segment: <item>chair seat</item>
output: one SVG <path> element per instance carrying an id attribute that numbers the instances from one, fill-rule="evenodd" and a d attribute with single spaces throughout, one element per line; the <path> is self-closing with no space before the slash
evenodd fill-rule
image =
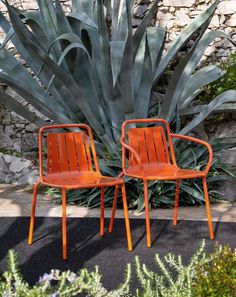
<path id="1" fill-rule="evenodd" d="M 168 180 L 187 179 L 191 178 L 204 177 L 205 173 L 201 171 L 191 170 L 185 169 L 181 169 L 174 165 L 168 164 L 156 165 L 158 164 L 144 164 L 143 167 L 144 167 L 144 171 L 145 177 L 149 180 Z M 141 175 L 140 167 L 136 165 L 132 166 L 130 166 L 127 168 L 125 173 L 126 175 L 138 178 L 142 178 L 142 173 Z"/>
<path id="2" fill-rule="evenodd" d="M 103 176 L 98 173 L 94 172 L 72 172 L 68 173 L 65 173 L 49 174 L 44 177 L 43 183 L 54 187 L 63 187 L 68 189 L 87 188 L 93 188 L 100 187 L 113 186 L 124 183 L 123 182 L 123 180 L 119 178 L 115 178 L 111 177 Z"/>

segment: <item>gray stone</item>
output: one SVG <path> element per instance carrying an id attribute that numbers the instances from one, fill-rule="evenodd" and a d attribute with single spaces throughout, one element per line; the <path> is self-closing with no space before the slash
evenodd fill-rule
<path id="1" fill-rule="evenodd" d="M 236 14 L 233 15 L 227 20 L 225 24 L 230 27 L 236 27 Z"/>
<path id="2" fill-rule="evenodd" d="M 23 134 L 21 140 L 21 147 L 23 152 L 26 152 L 38 147 L 38 143 L 37 134 L 31 133 L 29 134 Z"/>
<path id="3" fill-rule="evenodd" d="M 9 173 L 9 170 L 7 165 L 5 161 L 2 153 L 0 153 L 0 172 L 8 174 L 6 173 Z"/>
<path id="4" fill-rule="evenodd" d="M 232 0 L 228 1 L 222 1 L 219 5 L 217 9 L 218 14 L 229 15 L 227 14 L 232 14 L 236 13 L 236 0 Z"/>
<path id="5" fill-rule="evenodd" d="M 8 149 L 13 147 L 13 141 L 8 135 L 4 134 L 1 128 L 0 129 L 0 140 L 1 138 L 0 145 L 0 149 Z"/>
<path id="6" fill-rule="evenodd" d="M 190 18 L 187 13 L 187 10 L 182 8 L 178 11 L 176 11 L 175 16 L 176 16 L 175 23 L 177 26 L 181 26 L 181 27 L 186 25 L 190 23 Z"/>
<path id="7" fill-rule="evenodd" d="M 5 129 L 5 131 L 4 131 L 7 136 L 14 136 L 15 134 L 14 128 L 11 126 L 6 126 Z"/>
<path id="8" fill-rule="evenodd" d="M 15 151 L 19 153 L 21 153 L 22 149 L 21 151 L 21 145 L 19 140 L 18 143 L 14 143 L 14 145 L 13 146 Z"/>
<path id="9" fill-rule="evenodd" d="M 215 46 L 210 46 L 205 50 L 204 54 L 207 56 L 210 56 L 214 53 L 216 49 Z"/>
<path id="10" fill-rule="evenodd" d="M 25 119 L 13 111 L 11 111 L 11 113 L 10 113 L 12 118 L 14 122 L 17 122 L 22 123 L 26 121 Z"/>
<path id="11" fill-rule="evenodd" d="M 219 18 L 218 15 L 214 15 L 209 26 L 210 28 L 215 27 L 213 28 L 218 28 L 220 24 Z"/>
<path id="12" fill-rule="evenodd" d="M 226 18 L 224 15 L 220 15 L 220 24 L 223 24 L 225 22 Z"/>
<path id="13" fill-rule="evenodd" d="M 228 27 L 227 29 L 226 27 L 224 31 L 226 35 L 227 33 L 228 35 L 233 31 L 232 28 Z"/>
<path id="14" fill-rule="evenodd" d="M 224 199 L 228 200 L 229 201 L 236 201 L 236 184 L 235 179 L 231 179 L 229 180 L 224 182 L 222 186 L 220 186 L 218 190 L 223 194 Z"/>
<path id="15" fill-rule="evenodd" d="M 163 0 L 163 4 L 164 6 L 177 7 L 191 7 L 195 4 L 195 0 Z"/>
<path id="16" fill-rule="evenodd" d="M 12 161 L 9 167 L 9 170 L 14 173 L 18 173 L 22 171 L 23 169 L 31 166 L 31 161 L 22 159 L 20 158 L 15 157 L 11 157 L 12 159 Z"/>
<path id="17" fill-rule="evenodd" d="M 24 129 L 25 128 L 25 124 L 19 123 L 15 123 L 15 126 L 20 129 Z"/>
<path id="18" fill-rule="evenodd" d="M 173 16 L 171 13 L 163 13 L 162 11 L 158 11 L 157 15 L 156 16 L 156 22 L 158 23 L 157 25 L 164 27 L 166 27 Z"/>
<path id="19" fill-rule="evenodd" d="M 228 52 L 228 51 L 222 48 L 221 50 L 220 48 L 216 55 L 219 57 L 224 58 L 222 57 L 227 57 L 229 53 Z"/>
<path id="20" fill-rule="evenodd" d="M 12 176 L 7 173 L 5 173 L 1 171 L 0 172 L 0 183 L 11 183 L 12 181 Z"/>
<path id="21" fill-rule="evenodd" d="M 25 129 L 26 131 L 31 132 L 35 132 L 36 128 L 37 127 L 33 124 L 31 123 L 29 124 L 25 127 Z"/>
<path id="22" fill-rule="evenodd" d="M 236 147 L 234 148 L 229 149 L 225 150 L 222 150 L 220 156 L 220 158 L 222 162 L 227 164 L 236 165 Z"/>
<path id="23" fill-rule="evenodd" d="M 5 155 L 3 154 L 4 161 L 9 164 L 10 164 L 12 159 L 10 155 Z"/>
<path id="24" fill-rule="evenodd" d="M 33 185 L 39 178 L 39 171 L 36 169 L 32 169 L 34 170 L 29 171 L 21 177 L 15 182 L 15 184 L 20 185 Z"/>

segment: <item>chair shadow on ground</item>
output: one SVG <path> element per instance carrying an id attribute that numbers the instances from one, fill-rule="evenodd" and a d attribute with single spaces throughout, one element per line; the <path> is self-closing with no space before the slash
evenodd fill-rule
<path id="1" fill-rule="evenodd" d="M 126 238 L 124 219 L 116 219 L 113 234 L 105 233 L 104 237 L 100 237 L 99 232 L 99 219 L 93 218 L 68 218 L 68 261 L 62 261 L 61 234 L 61 218 L 44 218 L 40 217 L 36 219 L 36 226 L 33 245 L 28 247 L 27 241 L 29 218 L 0 218 L 0 232 L 1 236 L 0 247 L 0 266 L 2 271 L 6 269 L 6 259 L 4 259 L 9 248 L 14 248 L 18 255 L 21 271 L 25 279 L 32 284 L 38 281 L 40 275 L 53 269 L 68 270 L 77 271 L 81 268 L 87 268 L 92 271 L 95 265 L 99 265 L 100 270 L 103 275 L 102 281 L 109 290 L 116 287 L 122 282 L 125 267 L 128 262 L 133 262 L 136 255 L 140 256 L 142 262 L 146 263 L 150 269 L 155 269 L 155 264 L 154 257 L 156 253 L 163 255 L 170 252 L 182 255 L 184 259 L 184 264 L 188 262 L 192 255 L 200 245 L 202 238 L 206 239 L 208 249 L 213 249 L 215 242 L 227 243 L 234 247 L 236 246 L 236 239 L 234 235 L 235 229 L 235 223 L 222 223 L 214 224 L 216 232 L 216 241 L 211 241 L 208 236 L 208 227 L 207 222 L 180 221 L 177 226 L 172 226 L 172 221 L 164 220 L 151 220 L 151 231 L 153 240 L 151 249 L 146 247 L 145 219 L 131 219 L 131 226 L 134 249 L 132 252 L 128 252 Z M 107 231 L 109 221 L 107 218 L 105 221 Z"/>
<path id="2" fill-rule="evenodd" d="M 61 232 L 61 218 L 48 218 L 36 217 L 34 240 L 32 247 L 27 245 L 29 222 L 29 217 L 9 217 L 5 218 L 0 218 L 0 272 L 6 270 L 6 257 L 8 249 L 13 249 L 17 252 L 21 270 L 24 278 L 32 284 L 38 281 L 40 275 L 53 269 L 68 270 L 76 271 L 81 268 L 93 269 L 95 265 L 99 265 L 103 277 L 102 279 L 107 288 L 113 288 L 119 285 L 122 280 L 125 267 L 128 262 L 133 262 L 136 255 L 140 256 L 142 262 L 146 263 L 150 269 L 155 269 L 155 264 L 154 257 L 156 253 L 163 255 L 169 252 L 182 255 L 184 262 L 188 261 L 199 246 L 202 239 L 205 238 L 209 250 L 213 249 L 215 242 L 230 244 L 232 247 L 236 247 L 236 239 L 235 235 L 236 227 L 236 223 L 214 223 L 215 235 L 215 241 L 210 241 L 208 233 L 208 226 L 207 221 L 179 221 L 177 226 L 173 226 L 172 220 L 151 220 L 152 249 L 146 247 L 145 219 L 131 219 L 131 227 L 134 251 L 128 253 L 127 246 L 124 219 L 115 219 L 114 230 L 112 234 L 108 234 L 107 230 L 109 224 L 109 220 L 105 218 L 106 230 L 104 237 L 99 236 L 99 218 L 68 218 L 68 261 L 62 261 Z"/>

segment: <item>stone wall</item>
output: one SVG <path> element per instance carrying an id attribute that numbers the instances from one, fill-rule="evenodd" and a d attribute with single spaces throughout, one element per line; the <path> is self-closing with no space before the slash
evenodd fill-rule
<path id="1" fill-rule="evenodd" d="M 213 2 L 210 0 L 163 0 L 156 17 L 156 25 L 161 26 L 167 27 L 167 41 L 168 39 L 167 49 L 171 43 L 176 37 L 179 33 L 186 26 L 197 16 L 209 6 Z M 220 30 L 224 32 L 235 40 L 236 40 L 236 0 L 225 0 L 220 3 L 213 17 L 208 30 Z M 215 62 L 219 62 L 221 57 L 227 57 L 233 48 L 232 44 L 226 40 L 217 39 L 212 45 L 208 47 L 204 54 L 203 60 Z"/>
<path id="2" fill-rule="evenodd" d="M 37 128 L 13 112 L 8 110 L 4 106 L 0 106 L 0 181 L 7 182 L 11 182 L 18 181 L 19 183 L 30 182 L 29 173 L 26 168 L 27 167 L 35 174 L 36 163 L 28 160 L 37 160 L 36 154 L 37 148 Z M 211 0 L 163 0 L 160 4 L 156 17 L 153 21 L 153 25 L 168 27 L 167 42 L 166 48 L 168 48 L 172 42 L 183 28 L 210 5 Z M 236 0 L 225 0 L 220 4 L 210 25 L 208 30 L 215 30 L 219 29 L 236 39 Z M 231 45 L 227 41 L 218 40 L 206 50 L 203 60 L 218 62 L 222 58 L 226 57 L 232 49 Z M 137 28 L 150 6 L 151 0 L 136 0 L 136 4 L 133 13 L 133 26 Z M 37 9 L 37 2 L 34 0 L 9 0 L 10 3 L 21 9 Z M 66 12 L 71 10 L 71 0 L 63 0 L 63 5 Z M 6 15 L 6 9 L 0 0 L 0 10 Z M 5 34 L 0 31 L 0 44 L 4 38 Z M 232 164 L 236 164 L 235 159 Z"/>
<path id="3" fill-rule="evenodd" d="M 211 4 L 213 0 L 164 0 L 160 2 L 156 18 L 153 22 L 153 25 L 167 27 L 167 41 L 166 48 L 168 48 L 172 42 L 183 28 L 187 25 L 197 16 L 207 8 Z M 219 5 L 217 10 L 209 26 L 209 30 L 222 30 L 236 40 L 236 0 L 223 0 Z M 227 41 L 218 39 L 206 51 L 203 59 L 207 59 L 209 61 L 219 61 L 221 57 L 226 57 L 232 49 L 232 45 Z M 133 26 L 136 27 L 140 24 L 141 20 L 149 9 L 150 5 L 153 0 L 135 0 L 136 4 L 133 13 Z M 20 9 L 30 9 L 34 10 L 38 8 L 37 1 L 35 0 L 9 0 L 9 4 L 13 4 Z M 66 12 L 71 12 L 71 0 L 61 0 L 62 3 Z M 0 9 L 3 13 L 7 13 L 6 8 L 0 0 Z M 0 43 L 3 38 L 4 34 L 0 32 Z"/>

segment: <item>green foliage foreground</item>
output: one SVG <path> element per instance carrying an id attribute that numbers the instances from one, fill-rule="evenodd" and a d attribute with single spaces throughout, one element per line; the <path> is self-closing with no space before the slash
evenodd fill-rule
<path id="1" fill-rule="evenodd" d="M 115 290 L 108 292 L 103 286 L 101 282 L 101 275 L 99 274 L 98 267 L 95 267 L 94 271 L 90 272 L 85 269 L 80 270 L 77 274 L 70 271 L 62 272 L 53 269 L 49 274 L 45 273 L 39 280 L 37 284 L 31 287 L 23 279 L 19 271 L 17 263 L 16 254 L 11 249 L 8 253 L 8 271 L 3 273 L 0 284 L 0 297 L 34 297 L 79 296 L 83 293 L 88 297 L 120 297 L 124 296 L 147 297 L 236 297 L 236 251 L 227 246 L 217 246 L 213 253 L 204 253 L 205 242 L 203 241 L 198 251 L 195 253 L 187 266 L 183 264 L 181 256 L 176 256 L 172 254 L 168 254 L 162 258 L 157 254 L 155 260 L 157 267 L 157 272 L 150 271 L 146 265 L 141 263 L 139 257 L 135 257 L 135 272 L 138 282 L 138 287 L 131 293 L 130 287 L 131 283 L 131 264 L 127 265 L 124 282 Z"/>
<path id="2" fill-rule="evenodd" d="M 225 75 L 220 78 L 212 83 L 205 87 L 203 93 L 200 94 L 199 99 L 203 102 L 209 102 L 217 96 L 226 91 L 232 89 L 236 89 L 236 52 L 234 52 L 224 61 L 219 64 L 219 66 L 224 72 L 225 70 Z"/>

